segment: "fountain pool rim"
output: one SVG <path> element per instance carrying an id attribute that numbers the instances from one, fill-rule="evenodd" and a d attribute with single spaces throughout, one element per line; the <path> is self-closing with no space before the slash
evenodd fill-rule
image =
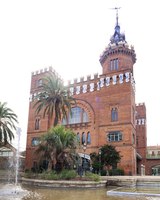
<path id="1" fill-rule="evenodd" d="M 20 181 L 21 184 L 24 185 L 31 185 L 40 187 L 59 188 L 90 188 L 95 188 L 106 187 L 106 180 L 102 180 L 97 182 L 95 181 L 83 181 L 67 180 L 50 180 L 34 179 L 30 179 L 22 177 Z"/>
<path id="2" fill-rule="evenodd" d="M 107 196 L 139 196 L 154 197 L 160 197 L 160 194 L 158 193 L 153 193 L 147 192 L 149 193 L 143 192 L 138 192 L 134 191 L 136 192 L 128 191 L 119 191 L 119 189 L 123 190 L 123 188 L 125 189 L 125 187 L 121 187 L 117 187 L 117 188 L 110 190 L 106 192 Z M 136 186 L 138 187 L 136 188 L 144 188 L 142 187 Z M 150 190 L 151 190 L 151 188 L 147 188 Z M 131 188 L 132 189 L 131 187 L 127 187 L 127 188 Z M 158 186 L 157 188 L 159 188 Z"/>

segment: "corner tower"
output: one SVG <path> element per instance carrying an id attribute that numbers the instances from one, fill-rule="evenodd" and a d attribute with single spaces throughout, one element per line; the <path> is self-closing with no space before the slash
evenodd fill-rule
<path id="1" fill-rule="evenodd" d="M 106 110 L 109 114 L 110 118 L 104 122 L 106 126 L 99 126 L 99 135 L 106 133 L 107 137 L 107 143 L 115 146 L 122 156 L 121 161 L 119 164 L 119 167 L 124 169 L 125 173 L 129 175 L 133 175 L 137 174 L 137 155 L 138 157 L 136 146 L 136 133 L 135 118 L 136 114 L 135 95 L 135 90 L 134 71 L 133 67 L 136 61 L 136 55 L 133 46 L 129 46 L 126 40 L 125 34 L 121 33 L 120 26 L 118 20 L 118 9 L 120 8 L 115 8 L 117 12 L 116 15 L 116 22 L 113 35 L 111 36 L 110 41 L 106 48 L 101 55 L 99 60 L 102 67 L 102 73 L 101 77 L 106 77 L 105 80 L 106 84 L 110 83 L 107 90 L 104 95 Z M 101 93 L 103 92 L 101 89 Z"/>

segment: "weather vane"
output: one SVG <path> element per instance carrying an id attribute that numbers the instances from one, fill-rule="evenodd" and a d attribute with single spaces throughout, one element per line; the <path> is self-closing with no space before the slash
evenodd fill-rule
<path id="1" fill-rule="evenodd" d="M 110 8 L 116 10 L 116 20 L 118 26 L 118 10 L 122 7 L 113 7 L 115 8 Z"/>

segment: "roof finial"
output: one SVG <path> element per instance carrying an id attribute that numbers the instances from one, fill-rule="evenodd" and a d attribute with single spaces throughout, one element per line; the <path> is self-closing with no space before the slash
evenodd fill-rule
<path id="1" fill-rule="evenodd" d="M 113 7 L 115 8 L 110 8 L 116 10 L 116 27 L 118 24 L 118 10 L 122 7 Z"/>
<path id="2" fill-rule="evenodd" d="M 114 33 L 110 40 L 112 45 L 113 44 L 115 43 L 117 46 L 119 42 L 125 42 L 126 43 L 125 39 L 125 35 L 120 33 L 120 27 L 118 23 L 118 10 L 122 7 L 117 7 L 113 8 L 110 8 L 116 10 L 116 24 Z"/>

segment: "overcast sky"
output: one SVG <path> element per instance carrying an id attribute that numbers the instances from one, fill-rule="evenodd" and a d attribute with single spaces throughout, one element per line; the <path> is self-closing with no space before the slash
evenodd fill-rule
<path id="1" fill-rule="evenodd" d="M 158 63 L 160 42 L 159 35 L 160 35 L 159 22 L 160 16 L 158 0 L 63 0 L 0 0 L 0 100 L 2 102 L 7 102 L 9 107 L 18 115 L 19 125 L 22 130 L 21 141 L 21 148 L 25 148 L 27 127 L 29 100 L 30 92 L 31 72 L 51 66 L 60 74 L 65 81 L 74 79 L 74 78 L 96 73 L 101 74 L 102 70 L 99 60 L 100 55 L 108 44 L 111 36 L 114 32 L 114 28 L 116 20 L 116 11 L 110 8 L 117 7 L 122 7 L 119 11 L 119 22 L 121 27 L 121 31 L 125 33 L 128 44 L 134 46 L 138 60 L 134 66 L 134 76 L 136 83 L 136 103 L 140 103 L 145 102 L 147 110 L 147 125 L 148 145 L 160 145 L 160 101 L 159 80 L 159 61 Z"/>

